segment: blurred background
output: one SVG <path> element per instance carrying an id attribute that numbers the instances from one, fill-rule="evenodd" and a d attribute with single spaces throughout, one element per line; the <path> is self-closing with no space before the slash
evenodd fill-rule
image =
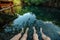
<path id="1" fill-rule="evenodd" d="M 39 34 L 40 32 L 39 32 L 39 28 L 42 27 L 44 29 L 44 33 L 52 38 L 52 40 L 60 40 L 59 38 L 60 38 L 60 0 L 0 0 L 0 38 L 1 40 L 10 40 L 12 37 L 21 31 L 22 26 L 23 28 L 29 27 L 31 32 L 30 34 L 28 33 L 29 37 L 28 37 L 28 40 L 32 40 L 32 37 L 30 35 L 32 35 L 33 33 L 32 31 L 33 29 L 32 28 L 33 26 L 36 26 L 37 32 L 38 34 L 40 35 L 39 37 L 41 39 L 41 35 Z M 54 30 L 52 33 L 51 29 Z M 54 37 L 57 36 L 57 38 Z M 57 33 L 57 31 L 59 32 Z M 48 34 L 47 32 L 49 32 Z M 7 34 L 6 36 L 5 34 Z M 6 38 L 7 36 L 8 38 Z M 47 27 L 44 26 L 47 26 Z M 51 28 L 51 29 L 48 28 Z M 47 28 L 47 27 L 49 27 Z M 3 34 L 1 35 L 1 34 Z M 53 34 L 55 34 L 53 35 Z M 56 28 L 57 27 L 57 28 Z M 47 30 L 48 30 L 48 31 Z M 59 34 L 58 34 L 59 33 Z M 3 37 L 4 36 L 4 37 Z"/>

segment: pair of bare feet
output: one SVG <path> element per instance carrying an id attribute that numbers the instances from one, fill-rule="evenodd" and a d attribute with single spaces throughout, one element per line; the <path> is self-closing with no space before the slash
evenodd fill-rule
<path id="1" fill-rule="evenodd" d="M 20 40 L 28 40 L 27 39 L 28 35 L 27 35 L 29 28 L 27 28 L 23 36 L 21 39 L 21 37 L 23 35 L 21 35 L 24 30 L 22 27 L 22 31 L 18 34 L 16 35 L 12 38 L 9 40 L 19 40 L 19 39 L 20 37 Z M 51 38 L 47 36 L 42 32 L 42 28 L 40 28 L 40 30 L 42 37 L 43 40 L 51 40 Z M 34 28 L 33 26 L 34 31 L 33 38 L 33 40 L 39 40 L 38 35 L 36 32 L 35 26 Z"/>

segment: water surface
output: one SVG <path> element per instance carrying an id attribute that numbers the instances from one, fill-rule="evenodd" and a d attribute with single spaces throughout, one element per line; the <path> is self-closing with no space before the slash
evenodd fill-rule
<path id="1" fill-rule="evenodd" d="M 60 40 L 60 28 L 59 28 L 60 27 L 54 24 L 53 23 L 52 21 L 44 21 L 40 19 L 40 20 L 36 19 L 36 15 L 35 14 L 32 14 L 32 12 L 29 12 L 22 15 L 17 14 L 19 16 L 13 21 L 13 23 L 11 24 L 11 26 L 7 25 L 6 28 L 4 30 L 5 33 L 7 33 L 7 35 L 9 34 L 10 35 L 8 39 L 12 37 L 10 37 L 11 35 L 14 35 L 15 33 L 19 33 L 20 32 L 21 28 L 26 28 L 26 27 L 29 27 L 30 28 L 28 33 L 28 40 L 32 40 L 33 30 L 32 28 L 34 26 L 36 27 L 37 33 L 39 35 L 39 40 L 43 40 L 41 39 L 40 29 L 42 26 L 43 31 L 46 35 L 49 36 L 52 40 Z M 5 38 L 8 37 L 6 36 Z M 5 35 L 2 35 L 5 36 Z M 4 37 L 3 38 L 4 38 Z"/>

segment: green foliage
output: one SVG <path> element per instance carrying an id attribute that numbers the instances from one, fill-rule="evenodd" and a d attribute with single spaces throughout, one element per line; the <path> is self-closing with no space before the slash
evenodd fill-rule
<path id="1" fill-rule="evenodd" d="M 27 6 L 25 7 L 21 10 L 19 14 L 23 14 L 29 12 L 31 12 L 36 15 L 36 18 L 39 19 L 46 21 L 56 21 L 54 23 L 58 24 L 59 26 L 60 24 L 60 20 L 59 22 L 60 18 L 59 20 L 60 16 L 59 18 L 60 13 L 58 9 L 52 8 L 41 7 L 33 6 Z"/>
<path id="2" fill-rule="evenodd" d="M 37 5 L 41 3 L 43 3 L 49 0 L 22 0 L 26 3 L 29 4 L 33 4 Z"/>

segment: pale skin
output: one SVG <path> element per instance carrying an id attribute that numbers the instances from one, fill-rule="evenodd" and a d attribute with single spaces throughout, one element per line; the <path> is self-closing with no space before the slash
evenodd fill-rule
<path id="1" fill-rule="evenodd" d="M 23 36 L 20 40 L 27 40 L 27 36 L 29 35 L 27 35 L 29 28 L 27 28 L 26 31 Z"/>
<path id="2" fill-rule="evenodd" d="M 40 30 L 42 37 L 43 40 L 51 40 L 51 38 L 47 36 L 42 32 L 42 28 L 40 28 Z"/>
<path id="3" fill-rule="evenodd" d="M 39 40 L 38 37 L 38 35 L 37 35 L 35 27 L 33 27 L 34 32 L 33 36 L 33 40 Z"/>
<path id="4" fill-rule="evenodd" d="M 16 35 L 12 38 L 9 40 L 19 40 L 19 38 L 20 38 L 23 31 L 23 27 L 22 30 L 19 34 Z"/>
<path id="5" fill-rule="evenodd" d="M 23 37 L 21 37 L 23 38 L 20 37 L 22 36 L 23 35 L 21 35 L 23 31 L 24 31 L 22 27 L 22 31 L 20 33 L 16 35 L 12 38 L 9 40 L 19 40 L 21 38 L 21 40 L 27 40 L 27 35 L 29 28 L 27 28 L 25 33 L 24 33 Z"/>
<path id="6" fill-rule="evenodd" d="M 29 28 L 27 28 L 23 36 L 22 35 L 21 35 L 24 30 L 23 29 L 22 27 L 22 31 L 20 33 L 16 35 L 12 38 L 9 40 L 19 40 L 19 38 L 21 38 L 20 40 L 27 40 L 28 35 L 27 35 Z M 47 36 L 42 32 L 42 28 L 40 28 L 40 30 L 42 37 L 43 40 L 51 40 L 51 38 Z M 33 40 L 39 40 L 38 37 L 38 33 L 37 35 L 36 30 L 34 26 L 33 28 L 34 31 L 33 36 Z M 22 39 L 21 37 L 22 36 Z"/>

